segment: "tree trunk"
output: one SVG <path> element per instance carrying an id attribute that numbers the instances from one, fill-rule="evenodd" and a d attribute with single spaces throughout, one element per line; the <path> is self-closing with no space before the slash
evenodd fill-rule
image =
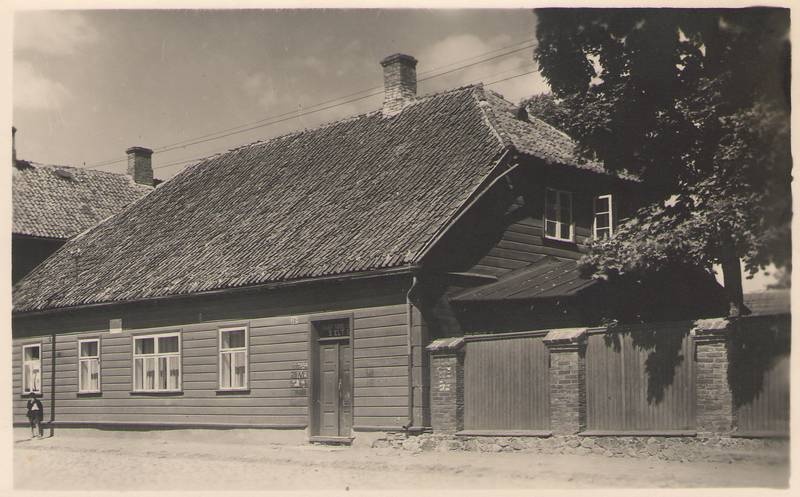
<path id="1" fill-rule="evenodd" d="M 742 315 L 744 311 L 741 266 L 739 258 L 734 256 L 727 257 L 721 261 L 724 281 L 724 288 L 729 307 L 728 317 L 738 317 Z"/>

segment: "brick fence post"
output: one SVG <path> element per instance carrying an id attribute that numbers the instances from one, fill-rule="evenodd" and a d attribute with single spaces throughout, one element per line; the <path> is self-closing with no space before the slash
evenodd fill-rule
<path id="1" fill-rule="evenodd" d="M 732 391 L 728 379 L 728 341 L 731 325 L 726 319 L 704 319 L 696 321 L 691 333 L 695 349 L 696 419 L 698 435 L 705 436 L 730 434 L 732 430 L 734 412 Z"/>
<path id="2" fill-rule="evenodd" d="M 430 354 L 430 395 L 431 425 L 434 432 L 443 433 L 453 433 L 464 429 L 464 342 L 463 338 L 437 339 L 425 348 Z"/>
<path id="3" fill-rule="evenodd" d="M 585 370 L 586 328 L 571 328 L 550 331 L 544 338 L 544 343 L 548 347 L 550 356 L 549 382 L 550 388 L 550 428 L 554 435 L 569 435 L 578 433 L 586 428 L 586 391 Z"/>

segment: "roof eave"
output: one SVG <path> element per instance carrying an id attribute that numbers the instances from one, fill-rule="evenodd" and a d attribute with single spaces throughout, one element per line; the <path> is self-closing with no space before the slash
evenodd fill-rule
<path id="1" fill-rule="evenodd" d="M 237 287 L 233 287 L 183 294 L 169 295 L 136 299 L 103 302 L 26 311 L 12 311 L 12 317 L 28 317 L 40 315 L 47 315 L 62 312 L 70 312 L 81 310 L 104 308 L 114 306 L 167 301 L 205 297 L 226 294 L 234 294 L 256 292 L 324 282 L 332 282 L 349 281 L 407 274 L 413 273 L 419 270 L 419 266 L 414 264 L 397 267 L 366 271 L 300 279 L 266 283 Z"/>

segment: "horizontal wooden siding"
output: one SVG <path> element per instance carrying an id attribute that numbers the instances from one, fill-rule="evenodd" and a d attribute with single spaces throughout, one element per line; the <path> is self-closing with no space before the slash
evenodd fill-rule
<path id="1" fill-rule="evenodd" d="M 80 423 L 137 423 L 211 425 L 306 426 L 308 418 L 308 393 L 304 379 L 308 377 L 309 315 L 297 315 L 233 321 L 210 322 L 143 330 L 126 330 L 122 333 L 112 334 L 105 330 L 57 335 L 56 410 L 56 421 Z M 406 304 L 350 309 L 354 317 L 354 410 L 356 426 L 402 426 L 407 421 L 408 369 Z M 182 389 L 181 393 L 147 394 L 132 393 L 132 335 L 151 332 L 181 331 Z M 249 329 L 249 392 L 218 392 L 218 329 L 234 325 L 247 325 Z M 50 419 L 51 393 L 50 360 L 50 336 L 14 339 L 12 363 L 13 387 L 13 418 L 15 423 L 25 422 L 25 399 L 22 395 L 21 351 L 24 344 L 42 343 L 43 398 L 46 420 Z M 101 394 L 78 394 L 78 338 L 101 338 Z"/>

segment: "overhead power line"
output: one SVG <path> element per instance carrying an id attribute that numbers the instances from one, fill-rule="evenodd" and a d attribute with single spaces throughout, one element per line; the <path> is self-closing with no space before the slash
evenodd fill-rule
<path id="1" fill-rule="evenodd" d="M 382 87 L 373 87 L 308 106 L 304 112 L 291 111 L 263 118 L 259 120 L 239 125 L 196 137 L 165 145 L 154 149 L 154 153 L 162 153 L 203 143 L 227 137 L 235 134 L 242 133 L 265 126 L 275 124 L 306 115 L 327 110 L 382 94 Z M 449 64 L 420 73 L 429 75 L 418 79 L 418 82 L 426 81 L 505 57 L 533 47 L 532 39 L 527 39 L 508 46 L 463 59 Z M 125 162 L 127 158 L 121 158 L 94 163 L 84 167 L 100 168 Z M 506 50 L 510 48 L 514 49 L 490 57 L 444 71 L 442 70 L 462 62 L 472 60 Z M 359 97 L 340 102 L 340 100 L 367 92 L 371 92 Z M 339 102 L 334 105 L 327 105 L 335 102 Z"/>
<path id="2" fill-rule="evenodd" d="M 171 162 L 166 164 L 163 164 L 153 168 L 155 170 L 170 167 L 177 165 L 186 164 L 199 161 L 221 152 L 223 151 L 221 150 L 205 156 Z M 484 86 L 489 86 L 527 75 L 537 72 L 538 69 L 535 67 L 530 70 L 507 77 L 488 82 L 484 82 Z M 263 125 L 253 127 L 253 129 L 271 124 L 276 124 L 277 122 L 281 122 L 292 119 L 288 118 L 286 119 L 282 119 L 273 123 L 267 123 Z M 481 81 L 479 80 L 472 80 L 469 84 Z M 497 74 L 505 74 L 512 71 L 506 71 Z M 309 114 L 313 112 L 308 112 Z M 518 68 L 513 69 L 517 70 Z"/>

